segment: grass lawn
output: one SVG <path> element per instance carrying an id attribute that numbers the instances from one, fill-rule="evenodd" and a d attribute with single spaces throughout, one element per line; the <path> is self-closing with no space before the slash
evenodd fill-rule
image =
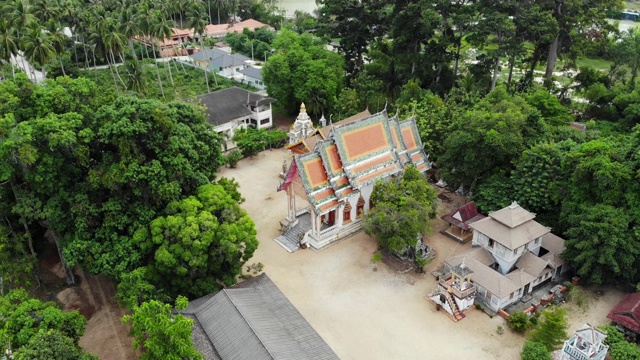
<path id="1" fill-rule="evenodd" d="M 596 69 L 605 72 L 609 71 L 610 67 L 613 62 L 609 60 L 598 58 L 579 58 L 576 62 L 578 68 L 583 67 L 588 67 Z"/>
<path id="2" fill-rule="evenodd" d="M 632 2 L 625 2 L 625 9 L 640 11 L 640 2 L 635 2 L 636 1 Z"/>
<path id="3" fill-rule="evenodd" d="M 165 97 L 163 98 L 159 86 L 155 67 L 152 62 L 144 62 L 143 77 L 146 88 L 144 95 L 148 98 L 155 98 L 164 101 L 169 101 L 180 99 L 192 98 L 198 95 L 207 93 L 204 70 L 194 68 L 186 65 L 183 66 L 179 63 L 171 63 L 171 73 L 174 85 L 172 85 L 169 78 L 168 63 L 158 63 L 159 70 Z M 81 75 L 94 81 L 106 92 L 116 93 L 113 76 L 109 69 L 104 69 L 92 70 L 81 70 Z M 213 74 L 209 72 L 209 82 L 210 90 L 214 91 L 234 86 L 242 87 L 254 91 L 255 89 L 246 85 L 240 84 L 220 76 L 216 75 L 218 86 L 216 86 L 215 80 Z M 119 66 L 117 70 L 124 83 L 127 84 L 127 74 L 123 66 Z M 116 75 L 116 81 L 121 95 L 126 92 Z"/>

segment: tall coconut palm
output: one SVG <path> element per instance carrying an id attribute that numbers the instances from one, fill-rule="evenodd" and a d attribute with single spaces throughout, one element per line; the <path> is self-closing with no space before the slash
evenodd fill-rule
<path id="1" fill-rule="evenodd" d="M 206 25 L 206 17 L 204 13 L 204 7 L 200 6 L 193 6 L 188 13 L 187 18 L 190 28 L 193 28 L 195 34 L 198 34 L 201 50 L 199 51 L 206 51 L 204 45 L 204 41 Z M 205 75 L 205 79 L 207 88 L 207 92 L 210 92 L 209 84 L 208 79 L 209 65 L 207 62 L 207 66 L 204 71 Z M 216 87 L 218 86 L 217 79 L 216 75 L 214 70 L 213 74 Z"/>
<path id="2" fill-rule="evenodd" d="M 137 16 L 141 16 L 136 13 L 137 9 L 136 7 L 131 6 L 119 12 L 118 17 L 118 23 L 117 30 L 125 36 L 128 40 L 129 45 L 133 59 L 137 62 L 137 58 L 133 44 L 133 37 L 140 34 L 140 28 L 138 27 Z"/>
<path id="3" fill-rule="evenodd" d="M 7 0 L 3 3 L 2 8 L 3 18 L 7 19 L 15 31 L 20 44 L 22 41 L 22 35 L 25 31 L 27 24 L 35 20 L 35 18 L 31 12 L 29 4 L 26 0 Z M 24 72 L 29 76 L 32 74 L 29 68 L 28 64 L 26 64 L 23 56 L 22 61 Z M 24 50 L 21 47 L 20 50 Z"/>
<path id="4" fill-rule="evenodd" d="M 62 10 L 58 1 L 59 0 L 36 0 L 32 2 L 32 8 L 31 6 L 32 13 L 41 23 L 45 23 L 51 20 L 57 21 L 60 20 Z"/>
<path id="5" fill-rule="evenodd" d="M 145 94 L 147 89 L 146 83 L 144 78 L 143 67 L 142 63 L 137 61 L 127 61 L 124 65 L 126 72 L 126 86 L 127 90 Z"/>
<path id="6" fill-rule="evenodd" d="M 166 39 L 171 39 L 173 32 L 173 22 L 165 18 L 162 12 L 156 11 L 152 17 L 151 28 L 151 37 L 158 40 L 163 42 L 165 38 Z M 165 68 L 167 68 L 171 84 L 175 88 L 174 82 L 172 76 L 171 68 L 169 62 L 165 62 Z"/>
<path id="7" fill-rule="evenodd" d="M 61 68 L 63 75 L 66 76 L 66 74 L 62 60 L 61 56 L 64 54 L 66 49 L 65 44 L 68 40 L 67 36 L 65 35 L 61 24 L 51 20 L 47 22 L 45 29 L 54 49 L 55 53 L 58 58 Z"/>
<path id="8" fill-rule="evenodd" d="M 46 78 L 46 72 L 45 65 L 55 54 L 55 50 L 50 38 L 47 35 L 39 24 L 35 22 L 30 22 L 27 26 L 25 34 L 21 39 L 21 44 L 26 58 L 33 63 L 38 64 L 41 68 L 44 77 Z"/>
<path id="9" fill-rule="evenodd" d="M 11 64 L 13 78 L 15 78 L 15 70 L 12 58 L 18 53 L 19 49 L 19 44 L 18 39 L 14 32 L 9 23 L 6 19 L 2 18 L 0 21 L 0 59 L 7 61 Z"/>

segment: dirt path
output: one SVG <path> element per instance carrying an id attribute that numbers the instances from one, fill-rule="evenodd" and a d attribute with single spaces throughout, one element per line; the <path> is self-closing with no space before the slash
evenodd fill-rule
<path id="1" fill-rule="evenodd" d="M 119 307 L 115 300 L 116 288 L 112 279 L 108 277 L 91 275 L 78 268 L 76 268 L 76 278 L 80 285 L 66 288 L 56 295 L 57 300 L 61 303 L 65 311 L 77 310 L 88 319 L 84 334 L 80 339 L 79 344 L 84 350 L 97 355 L 100 359 L 127 360 L 137 359 L 133 347 L 133 338 L 128 336 L 130 326 L 122 323 L 120 319 L 127 313 Z"/>
<path id="2" fill-rule="evenodd" d="M 425 295 L 437 286 L 435 278 L 429 274 L 449 256 L 464 251 L 470 244 L 462 245 L 437 232 L 446 226 L 442 220 L 433 221 L 434 232 L 427 237 L 427 243 L 437 251 L 437 257 L 426 269 L 428 275 L 418 275 L 413 272 L 398 274 L 383 266 L 374 271 L 370 260 L 376 249 L 376 242 L 361 233 L 319 252 L 304 249 L 290 254 L 272 240 L 279 234 L 278 221 L 286 217 L 286 195 L 276 191 L 283 160 L 289 160 L 291 156 L 281 150 L 271 150 L 240 162 L 237 169 L 224 169 L 221 176 L 235 177 L 246 200 L 243 206 L 256 223 L 260 245 L 250 262 L 262 262 L 269 276 L 338 355 L 343 360 L 376 359 L 438 359 L 509 360 L 518 359 L 524 341 L 523 337 L 507 330 L 502 336 L 497 334 L 497 326 L 507 326 L 501 317 L 491 318 L 479 310 L 470 311 L 463 321 L 455 323 L 425 300 Z M 587 321 L 597 326 L 606 321 L 606 310 L 615 304 L 618 294 L 611 291 L 595 301 L 582 316 L 570 311 L 571 332 Z M 449 193 L 450 201 L 441 201 L 439 216 L 464 203 L 464 199 Z"/>
<path id="3" fill-rule="evenodd" d="M 106 359 L 123 360 L 136 359 L 132 346 L 133 338 L 128 336 L 129 326 L 122 323 L 120 319 L 126 314 L 124 310 L 119 308 L 115 301 L 116 289 L 112 280 L 104 276 L 96 276 L 80 271 L 78 275 L 81 279 L 81 290 L 87 297 L 88 302 L 98 311 L 89 319 L 84 336 L 80 340 L 80 344 L 85 350 L 98 355 L 100 359 Z"/>

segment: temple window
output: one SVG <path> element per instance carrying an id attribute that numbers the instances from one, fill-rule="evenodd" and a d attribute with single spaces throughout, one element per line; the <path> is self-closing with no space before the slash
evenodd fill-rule
<path id="1" fill-rule="evenodd" d="M 356 218 L 358 219 L 361 217 L 364 210 L 364 206 L 365 202 L 362 196 L 360 196 L 357 203 Z"/>
<path id="2" fill-rule="evenodd" d="M 347 201 L 344 207 L 343 214 L 343 223 L 347 223 L 351 221 L 351 212 L 352 208 L 349 202 Z"/>

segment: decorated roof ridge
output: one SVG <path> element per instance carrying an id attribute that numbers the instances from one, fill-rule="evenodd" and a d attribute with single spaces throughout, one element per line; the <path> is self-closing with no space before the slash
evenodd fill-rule
<path id="1" fill-rule="evenodd" d="M 317 159 L 322 161 L 321 157 L 315 152 L 305 153 L 307 154 L 297 155 L 294 156 L 300 177 L 300 178 L 307 193 L 310 194 L 320 188 L 324 184 L 317 184 L 314 186 L 309 176 L 321 176 L 326 183 L 328 183 L 328 178 L 323 166 L 314 168 L 317 171 L 322 170 L 322 174 L 309 174 L 309 168 L 304 166 Z M 321 182 L 323 181 L 319 179 L 315 179 Z"/>
<path id="2" fill-rule="evenodd" d="M 402 136 L 400 122 L 397 118 L 389 118 L 390 128 L 392 133 L 392 137 L 394 141 L 395 150 L 399 155 L 407 152 L 407 147 Z"/>

